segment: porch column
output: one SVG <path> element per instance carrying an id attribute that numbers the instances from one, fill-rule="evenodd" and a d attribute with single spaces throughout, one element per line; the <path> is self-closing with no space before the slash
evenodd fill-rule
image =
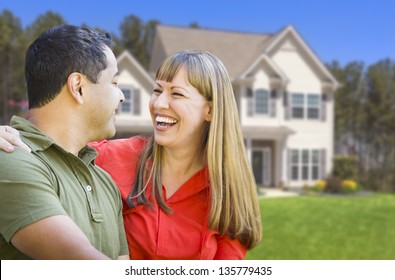
<path id="1" fill-rule="evenodd" d="M 284 184 L 286 185 L 284 186 L 288 186 L 289 182 L 288 173 L 288 165 L 287 150 L 286 139 L 282 139 L 284 140 L 279 141 L 279 146 L 281 147 L 281 151 L 282 155 L 281 154 L 282 159 L 281 166 L 282 166 L 281 171 L 281 183 Z"/>
<path id="2" fill-rule="evenodd" d="M 246 141 L 246 147 L 247 157 L 249 162 L 252 168 L 252 140 L 251 138 L 247 138 L 245 141 Z"/>

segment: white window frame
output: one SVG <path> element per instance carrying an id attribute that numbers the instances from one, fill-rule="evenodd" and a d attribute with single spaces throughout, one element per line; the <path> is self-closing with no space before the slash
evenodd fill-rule
<path id="1" fill-rule="evenodd" d="M 290 164 L 291 172 L 291 181 L 310 181 L 319 180 L 322 172 L 320 163 L 321 161 L 321 154 L 320 149 L 291 149 L 291 160 Z M 315 173 L 313 168 L 317 168 L 316 176 L 314 176 Z M 296 168 L 296 173 L 294 172 Z M 316 159 L 316 161 L 313 160 Z"/>
<path id="2" fill-rule="evenodd" d="M 133 105 L 134 99 L 134 91 L 132 87 L 120 87 L 120 88 L 123 93 L 125 97 L 124 101 L 121 103 L 118 109 L 118 113 L 121 114 L 134 114 L 134 103 Z M 124 107 L 124 106 L 129 105 L 130 110 L 125 110 Z M 126 92 L 124 91 L 128 91 L 130 92 L 130 96 L 127 96 Z"/>
<path id="3" fill-rule="evenodd" d="M 292 119 L 301 120 L 320 120 L 321 116 L 321 94 L 311 93 L 305 94 L 307 93 L 294 92 L 296 93 L 291 93 L 291 103 L 290 101 L 291 109 L 291 117 Z M 316 109 L 317 111 L 317 115 L 316 117 L 312 117 L 311 118 L 309 109 Z M 294 109 L 298 109 L 302 112 L 302 116 L 295 116 L 295 114 Z M 296 102 L 296 97 L 303 98 L 302 103 Z M 311 99 L 313 96 L 318 102 L 315 104 L 313 104 Z"/>
<path id="4" fill-rule="evenodd" d="M 301 93 L 292 93 L 291 96 L 290 104 L 291 106 L 291 118 L 294 119 L 305 119 L 305 99 L 305 94 Z M 294 113 L 294 109 L 301 109 L 302 116 L 298 116 L 296 117 Z M 296 97 L 299 97 L 303 99 L 301 104 L 294 102 L 296 101 Z"/>
<path id="5" fill-rule="evenodd" d="M 321 116 L 321 95 L 317 94 L 310 93 L 308 94 L 307 95 L 307 99 L 306 118 L 310 120 L 320 120 Z M 317 116 L 315 117 L 311 117 L 310 114 L 310 109 L 316 109 L 317 111 Z M 312 97 L 317 98 L 315 99 L 319 102 L 317 104 L 313 104 L 312 105 L 310 97 L 311 99 Z"/>
<path id="6" fill-rule="evenodd" d="M 254 91 L 254 111 L 255 115 L 257 115 L 268 116 L 270 113 L 270 98 L 271 98 L 269 90 L 263 88 L 259 88 Z M 258 92 L 259 94 L 263 93 L 261 92 L 266 93 L 266 100 L 261 101 L 258 101 Z M 266 101 L 266 105 L 265 103 Z"/>

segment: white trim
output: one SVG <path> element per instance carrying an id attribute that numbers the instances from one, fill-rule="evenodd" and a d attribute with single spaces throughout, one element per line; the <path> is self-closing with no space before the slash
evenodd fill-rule
<path id="1" fill-rule="evenodd" d="M 129 90 L 130 92 L 130 97 L 128 100 L 125 96 L 125 100 L 119 106 L 117 113 L 120 115 L 127 115 L 125 114 L 131 115 L 135 115 L 134 112 L 134 87 L 130 85 L 122 85 L 122 84 L 118 86 L 119 88 L 123 93 L 125 95 L 125 94 L 124 91 L 125 90 Z M 129 103 L 130 109 L 129 111 L 124 111 L 122 108 L 124 103 L 125 104 L 126 104 Z"/>
<path id="2" fill-rule="evenodd" d="M 266 61 L 270 68 L 280 76 L 282 87 L 285 87 L 289 80 L 281 69 L 270 57 L 265 54 L 261 54 L 245 71 L 241 74 L 239 79 L 242 79 L 247 78 L 248 75 L 252 70 L 255 67 L 262 61 Z"/>
<path id="3" fill-rule="evenodd" d="M 292 34 L 298 43 L 304 48 L 307 53 L 312 59 L 313 61 L 323 73 L 331 82 L 332 86 L 332 90 L 334 91 L 340 86 L 336 79 L 334 77 L 327 69 L 314 53 L 308 46 L 302 38 L 298 33 L 293 26 L 289 25 L 279 33 L 273 41 L 265 48 L 265 52 L 268 53 L 280 42 L 282 38 L 283 38 L 289 34 Z"/>
<path id="4" fill-rule="evenodd" d="M 145 78 L 146 78 L 149 83 L 154 84 L 154 80 L 141 65 L 129 52 L 125 50 L 118 56 L 117 61 L 118 65 L 122 60 L 126 59 L 130 61 L 137 69 L 143 76 Z M 128 70 L 130 70 L 129 68 Z"/>

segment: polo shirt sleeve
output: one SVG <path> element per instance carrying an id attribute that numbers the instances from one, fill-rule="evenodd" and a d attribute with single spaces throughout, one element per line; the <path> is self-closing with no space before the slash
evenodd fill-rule
<path id="1" fill-rule="evenodd" d="M 49 171 L 48 167 L 33 155 L 16 147 L 13 153 L 0 152 L 0 234 L 4 237 L 7 242 L 10 242 L 11 237 L 19 230 L 35 222 L 47 217 L 58 215 L 67 215 L 60 203 L 55 190 L 55 180 Z"/>
<path id="2" fill-rule="evenodd" d="M 231 239 L 229 235 L 224 235 L 226 236 L 217 236 L 217 250 L 216 254 L 214 258 L 216 260 L 240 260 L 244 259 L 247 251 L 247 248 L 243 245 L 241 244 L 239 240 L 235 239 Z"/>

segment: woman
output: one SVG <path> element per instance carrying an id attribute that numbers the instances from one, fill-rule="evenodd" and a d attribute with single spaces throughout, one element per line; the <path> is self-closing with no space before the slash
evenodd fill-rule
<path id="1" fill-rule="evenodd" d="M 91 144 L 100 152 L 95 163 L 110 173 L 120 189 L 124 204 L 124 221 L 130 252 L 130 259 L 244 259 L 247 250 L 259 244 L 262 235 L 260 214 L 255 183 L 246 155 L 232 85 L 225 67 L 217 57 L 205 51 L 182 51 L 170 56 L 163 61 L 156 74 L 156 82 L 149 106 L 155 133 L 150 138 L 136 137 L 125 139 L 106 141 Z"/>

